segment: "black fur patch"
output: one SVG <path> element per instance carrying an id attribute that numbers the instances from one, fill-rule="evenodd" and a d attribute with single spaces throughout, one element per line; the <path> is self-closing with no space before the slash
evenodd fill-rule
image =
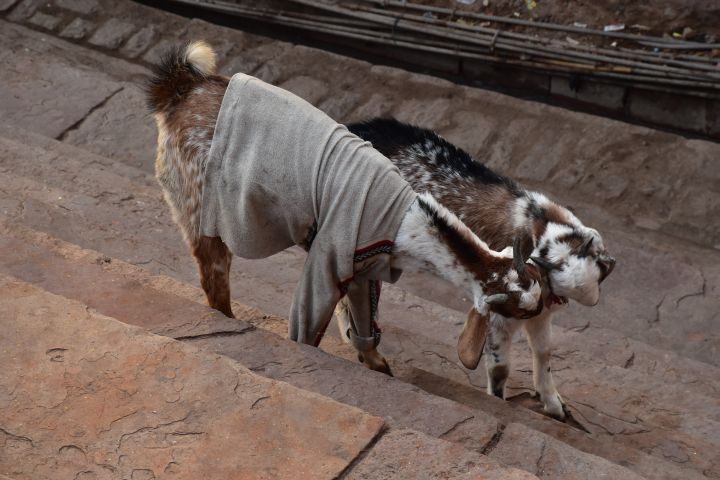
<path id="1" fill-rule="evenodd" d="M 191 64 L 186 61 L 185 54 L 188 44 L 171 47 L 161 55 L 160 62 L 153 67 L 151 76 L 146 82 L 144 88 L 147 95 L 147 105 L 151 112 L 155 113 L 171 109 L 190 90 L 206 77 Z"/>
<path id="2" fill-rule="evenodd" d="M 347 125 L 350 131 L 361 138 L 372 143 L 375 148 L 388 158 L 412 147 L 418 148 L 429 153 L 431 148 L 435 153 L 437 165 L 449 169 L 463 177 L 485 184 L 493 184 L 503 186 L 516 197 L 524 196 L 524 192 L 512 179 L 498 174 L 488 168 L 483 164 L 475 160 L 466 152 L 439 136 L 433 131 L 402 123 L 394 119 L 385 119 L 378 118 L 364 122 Z"/>

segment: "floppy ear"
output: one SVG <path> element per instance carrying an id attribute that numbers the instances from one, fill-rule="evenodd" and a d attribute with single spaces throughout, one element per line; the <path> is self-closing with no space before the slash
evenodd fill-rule
<path id="1" fill-rule="evenodd" d="M 520 274 L 524 273 L 525 264 L 530 257 L 535 247 L 534 240 L 529 230 L 525 229 L 515 237 L 513 247 L 513 266 L 518 273 Z"/>
<path id="2" fill-rule="evenodd" d="M 488 317 L 479 313 L 475 308 L 471 308 L 468 314 L 468 316 L 458 340 L 457 350 L 459 358 L 465 367 L 472 370 L 476 369 L 481 357 L 486 339 L 488 324 Z"/>

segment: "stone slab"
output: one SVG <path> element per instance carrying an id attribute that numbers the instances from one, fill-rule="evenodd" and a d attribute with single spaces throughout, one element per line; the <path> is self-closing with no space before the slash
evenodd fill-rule
<path id="1" fill-rule="evenodd" d="M 456 445 L 409 430 L 400 429 L 391 431 L 383 436 L 369 453 L 346 476 L 346 480 L 384 480 L 390 478 L 428 480 L 437 479 L 478 480 L 529 480 L 538 478 L 525 471 L 503 467 L 481 454 L 467 451 Z"/>
<path id="2" fill-rule="evenodd" d="M 157 130 L 155 124 L 146 107 L 145 95 L 140 87 L 134 84 L 122 84 L 122 89 L 113 95 L 101 106 L 95 109 L 83 119 L 81 123 L 67 133 L 63 140 L 68 143 L 111 159 L 115 159 L 148 172 L 154 172 L 155 145 L 157 138 Z"/>
<path id="3" fill-rule="evenodd" d="M 119 20 L 115 18 L 111 18 L 99 27 L 98 29 L 88 41 L 93 45 L 110 49 L 115 49 L 121 46 L 123 43 L 136 28 L 133 24 Z"/>
<path id="4" fill-rule="evenodd" d="M 11 8 L 17 1 L 18 0 L 0 0 L 0 12 L 4 12 Z"/>
<path id="5" fill-rule="evenodd" d="M 54 30 L 63 20 L 59 17 L 58 17 L 42 13 L 43 12 L 36 12 L 28 21 L 32 24 L 47 30 Z"/>
<path id="6" fill-rule="evenodd" d="M 0 69 L 0 83 L 3 93 L 0 97 L 0 111 L 4 121 L 55 138 L 84 118 L 92 109 L 120 89 L 120 85 L 112 80 L 106 75 L 93 70 L 78 68 L 36 49 L 36 45 L 15 42 L 16 38 L 9 29 L 2 27 L 0 31 L 0 44 L 6 45 L 0 52 L 0 62 L 14 67 Z"/>
<path id="7" fill-rule="evenodd" d="M 76 18 L 61 31 L 60 34 L 61 37 L 68 38 L 74 40 L 79 40 L 86 37 L 95 27 L 94 23 L 84 19 L 80 18 Z"/>
<path id="8" fill-rule="evenodd" d="M 79 13 L 85 15 L 89 15 L 94 13 L 98 11 L 100 7 L 97 0 L 55 0 L 55 3 L 58 7 L 70 10 L 74 12 Z"/>
<path id="9" fill-rule="evenodd" d="M 224 354 L 263 376 L 285 381 L 306 390 L 315 392 L 386 418 L 390 425 L 415 429 L 462 444 L 466 448 L 479 450 L 489 441 L 499 426 L 495 419 L 469 407 L 423 393 L 410 386 L 314 348 L 293 343 L 282 337 L 254 327 L 252 323 L 263 323 L 265 315 L 252 308 L 235 306 L 235 315 L 243 321 L 228 318 L 204 305 L 169 292 L 183 289 L 165 283 L 137 267 L 20 228 L 0 225 L 0 271 L 36 285 L 52 293 L 76 300 L 103 314 L 156 333 L 189 342 L 204 350 Z"/>
<path id="10" fill-rule="evenodd" d="M 256 375 L 221 356 L 205 354 L 192 347 L 164 337 L 155 336 L 93 312 L 81 304 L 45 292 L 26 283 L 3 277 L 0 281 L 0 321 L 4 334 L 0 341 L 0 358 L 6 369 L 0 380 L 0 436 L 4 453 L 0 458 L 0 470 L 16 479 L 75 478 L 81 473 L 99 478 L 155 478 L 172 473 L 183 478 L 335 478 L 383 429 L 382 420 L 325 398 Z"/>
<path id="11" fill-rule="evenodd" d="M 576 449 L 568 450 L 568 445 L 557 440 L 549 438 L 540 438 L 537 432 L 517 423 L 507 425 L 497 445 L 487 455 L 510 466 L 514 466 L 533 473 L 540 478 L 597 479 L 632 480 L 639 480 L 643 478 L 619 466 L 600 458 L 586 455 L 582 457 L 576 455 Z"/>
<path id="12" fill-rule="evenodd" d="M 11 21 L 21 21 L 26 19 L 30 17 L 45 3 L 44 0 L 23 0 L 17 4 L 8 17 Z"/>

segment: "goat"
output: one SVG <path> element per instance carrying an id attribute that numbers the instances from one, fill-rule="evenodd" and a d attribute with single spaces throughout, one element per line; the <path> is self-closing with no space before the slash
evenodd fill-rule
<path id="1" fill-rule="evenodd" d="M 600 284 L 613 270 L 616 260 L 608 255 L 600 234 L 594 229 L 586 227 L 570 210 L 559 205 L 540 193 L 526 190 L 510 178 L 497 174 L 462 150 L 431 131 L 389 119 L 376 119 L 347 126 L 350 131 L 368 141 L 395 164 L 416 192 L 428 192 L 450 210 L 476 234 L 486 240 L 491 248 L 499 248 L 512 239 L 518 231 L 531 230 L 536 247 L 531 258 L 543 271 L 542 290 L 546 308 L 537 316 L 523 321 L 506 313 L 496 312 L 491 316 L 485 355 L 488 393 L 504 399 L 506 382 L 510 371 L 510 346 L 513 335 L 522 324 L 525 328 L 533 354 L 533 383 L 547 413 L 562 420 L 566 415 L 566 408 L 555 386 L 550 368 L 551 346 L 551 314 L 557 307 L 573 299 L 584 305 L 593 306 L 599 301 Z M 466 367 L 475 368 L 477 363 L 467 362 L 461 357 Z"/>
<path id="2" fill-rule="evenodd" d="M 320 313 L 314 321 L 321 326 L 319 336 L 298 336 L 295 340 L 317 345 L 336 306 L 340 322 L 344 325 L 343 338 L 353 343 L 367 367 L 390 374 L 388 363 L 376 350 L 378 340 L 377 331 L 369 327 L 375 319 L 381 277 L 373 276 L 367 262 L 374 262 L 382 254 L 388 254 L 391 269 L 427 271 L 443 277 L 471 295 L 476 313 L 484 322 L 470 321 L 463 334 L 462 355 L 469 358 L 480 357 L 484 341 L 482 330 L 491 311 L 518 317 L 537 315 L 542 309 L 539 269 L 528 260 L 534 246 L 530 232 L 520 232 L 501 252 L 493 251 L 456 217 L 428 194 L 418 195 L 398 176 L 397 180 L 414 198 L 405 211 L 393 239 L 387 238 L 378 248 L 359 249 L 354 252 L 354 279 L 338 281 L 333 292 L 301 292 L 299 301 L 315 302 Z M 234 85 L 228 78 L 215 74 L 215 55 L 211 48 L 201 41 L 168 51 L 147 84 L 148 102 L 158 126 L 156 174 L 171 212 L 198 264 L 202 286 L 210 306 L 232 317 L 229 283 L 229 270 L 232 256 L 226 236 L 204 236 L 201 226 L 205 197 L 210 193 L 207 174 L 214 138 L 223 127 L 218 121 L 226 90 Z M 299 232 L 293 232 L 293 238 L 314 236 L 315 240 L 303 245 L 314 261 L 323 261 L 324 250 L 333 248 L 333 239 L 320 236 L 326 224 L 325 211 L 315 212 L 310 206 L 302 215 L 315 217 Z M 379 158 L 384 175 L 398 175 L 388 160 L 341 126 L 332 122 L 334 131 L 341 129 L 356 144 Z M 315 120 L 330 121 L 325 115 L 288 92 L 280 94 L 292 104 L 312 109 Z M 356 158 L 337 158 L 342 171 L 349 169 Z M 281 90 L 253 79 L 274 92 Z M 278 175 L 269 168 L 264 173 L 271 176 Z M 313 190 L 311 185 L 300 185 L 307 191 Z M 357 208 L 349 203 L 343 206 L 348 209 Z M 293 218 L 287 223 L 302 223 Z M 272 131 L 276 123 L 265 127 Z M 335 179 L 331 176 L 325 184 Z"/>

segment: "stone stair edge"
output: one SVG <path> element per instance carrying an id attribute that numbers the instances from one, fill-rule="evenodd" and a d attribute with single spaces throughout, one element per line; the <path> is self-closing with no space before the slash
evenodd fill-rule
<path id="1" fill-rule="evenodd" d="M 144 329 L 124 323 L 88 308 L 80 302 L 48 292 L 37 286 L 2 274 L 0 278 L 0 283 L 3 287 L 3 297 L 7 291 L 13 291 L 17 294 L 10 300 L 16 302 L 25 294 L 40 296 L 40 310 L 36 310 L 38 305 L 31 307 L 39 312 L 36 316 L 44 319 L 43 324 L 39 329 L 43 332 L 38 337 L 42 339 L 39 343 L 52 344 L 48 341 L 43 341 L 47 335 L 53 338 L 52 345 L 59 347 L 48 350 L 48 355 L 55 355 L 59 358 L 51 357 L 51 362 L 69 363 L 74 364 L 73 360 L 68 358 L 78 354 L 72 350 L 77 350 L 81 352 L 95 352 L 95 357 L 100 349 L 107 351 L 91 363 L 100 362 L 109 357 L 119 361 L 127 351 L 112 353 L 112 347 L 104 344 L 102 349 L 98 344 L 102 345 L 103 341 L 113 341 L 113 348 L 115 342 L 125 343 L 127 348 L 130 344 L 137 350 L 146 349 L 147 355 L 143 363 L 147 362 L 148 357 L 158 355 L 163 357 L 163 361 L 167 361 L 166 356 L 173 356 L 173 352 L 183 357 L 199 358 L 206 362 L 212 363 L 212 375 L 215 388 L 213 388 L 213 398 L 235 382 L 235 388 L 230 390 L 230 395 L 237 396 L 239 392 L 246 392 L 245 396 L 251 396 L 256 391 L 269 393 L 254 400 L 247 411 L 251 412 L 256 404 L 263 399 L 268 399 L 275 395 L 287 397 L 280 405 L 287 403 L 300 403 L 300 408 L 313 404 L 323 405 L 322 409 L 327 408 L 346 412 L 350 417 L 343 421 L 348 425 L 356 425 L 367 424 L 361 428 L 362 433 L 357 437 L 362 443 L 356 446 L 356 452 L 339 465 L 334 465 L 335 474 L 339 473 L 377 437 L 385 428 L 385 423 L 381 418 L 370 415 L 356 408 L 319 395 L 313 392 L 309 392 L 276 380 L 266 378 L 253 372 L 234 361 L 221 355 L 205 352 L 191 345 L 184 344 L 171 338 L 154 334 Z M 200 373 L 196 373 L 193 368 L 180 373 L 176 373 L 172 378 L 180 381 L 185 376 L 185 385 L 206 377 Z M 15 416 L 4 417 L 3 426 L 10 424 L 18 428 L 27 428 L 26 422 L 21 419 L 27 407 Z M 7 326 L 10 334 L 23 329 L 34 331 L 38 327 L 30 322 L 27 317 L 23 316 L 23 322 L 15 322 L 14 326 Z M 60 303 L 62 315 L 50 315 L 43 313 L 49 310 L 52 314 L 52 309 L 46 305 L 51 303 Z M 66 391 L 66 399 L 59 404 L 41 408 L 49 410 L 65 404 L 64 412 L 58 415 L 67 414 L 69 408 L 65 402 L 70 395 Z M 6 464 L 7 473 L 13 474 L 13 468 L 22 468 L 16 458 L 16 464 L 12 466 Z M 23 309 L 11 306 L 10 314 L 23 315 Z M 131 365 L 144 357 L 133 350 L 135 360 L 131 360 Z M 51 328 L 52 325 L 59 326 L 70 320 L 70 328 Z M 193 395 L 193 409 L 198 410 L 197 402 L 203 401 Z M 63 335 L 74 329 L 75 336 L 67 337 L 62 341 Z M 120 435 L 118 450 L 122 445 L 122 441 L 129 433 L 125 433 Z M 84 336 L 90 340 L 84 344 L 75 342 Z M 97 383 L 101 383 L 97 376 L 85 379 Z M 104 333 L 99 336 L 95 336 L 90 333 L 99 329 Z M 53 381 L 45 389 L 50 390 L 57 386 Z M 108 430 L 121 419 L 129 416 L 126 415 L 120 419 L 112 421 Z M 70 375 L 75 374 L 81 369 L 76 367 Z M 34 458 L 30 455 L 25 458 L 31 462 Z M 32 443 L 38 449 L 38 439 Z M 76 450 L 83 451 L 82 447 L 74 446 Z M 290 446 L 298 449 L 299 445 L 295 444 Z M 88 361 L 81 357 L 78 362 Z M 47 423 L 48 415 L 52 413 L 44 414 Z M 224 438 L 229 435 L 223 435 L 215 438 Z M 3 354 L 8 352 L 6 344 Z M 350 418 L 362 419 L 359 422 Z M 326 422 L 332 417 L 325 417 Z M 83 388 L 76 383 L 75 387 Z M 77 318 L 81 314 L 85 315 L 81 318 Z M 30 353 L 22 357 L 28 358 Z M 152 414 L 156 414 L 157 410 L 153 410 Z M 41 320 L 35 318 L 36 323 Z M 356 430 L 355 435 L 361 433 Z M 207 408 L 206 412 L 213 411 Z M 224 375 L 219 376 L 218 371 Z M 3 317 L 6 322 L 8 317 Z M 38 404 L 33 406 L 38 409 Z M 174 421 L 169 424 L 179 423 Z M 308 413 L 311 417 L 315 415 Z M 83 436 L 86 432 L 79 434 Z M 33 436 L 39 432 L 34 432 Z M 240 393 L 241 400 L 243 395 Z M 234 378 L 225 378 L 229 376 Z"/>

